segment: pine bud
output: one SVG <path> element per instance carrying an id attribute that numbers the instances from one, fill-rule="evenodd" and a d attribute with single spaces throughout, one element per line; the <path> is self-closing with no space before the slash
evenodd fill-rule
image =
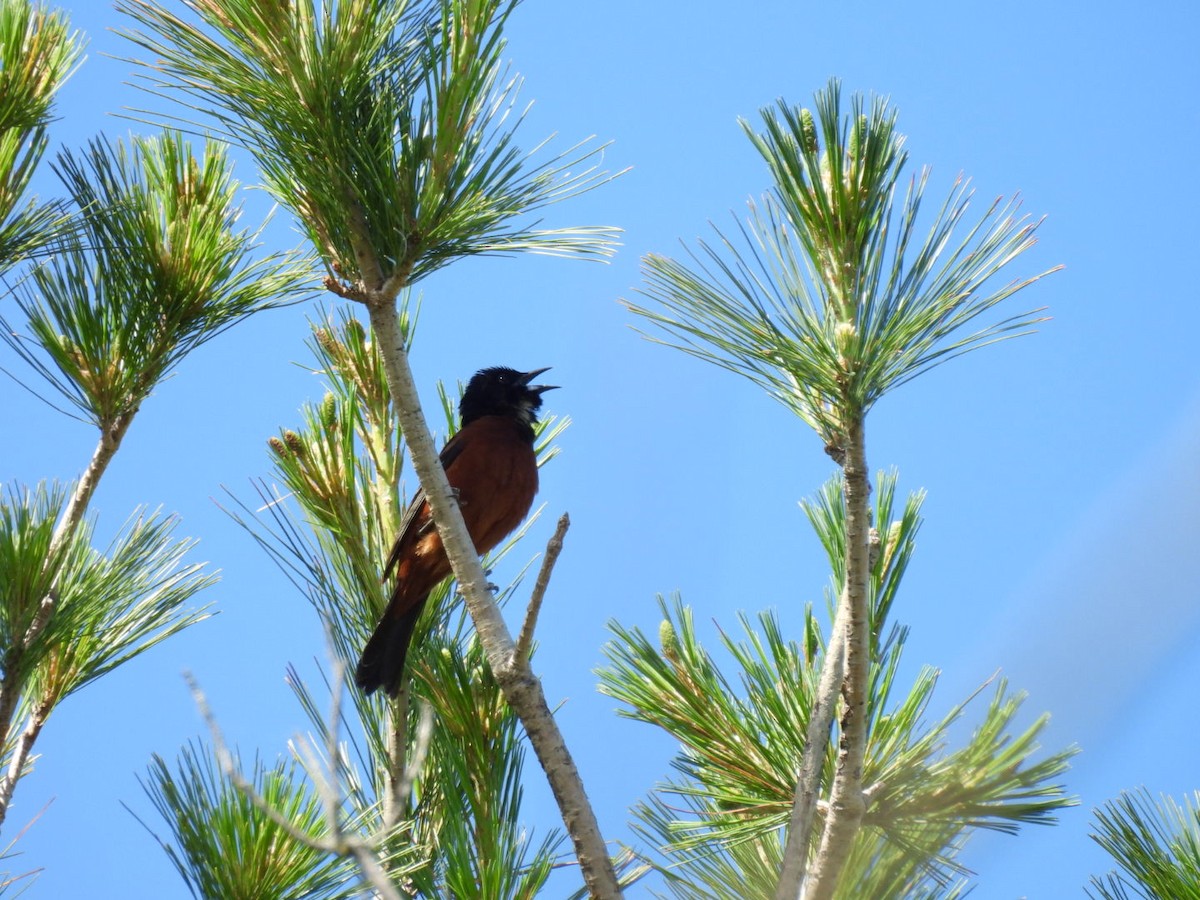
<path id="1" fill-rule="evenodd" d="M 853 357 L 857 335 L 856 329 L 852 322 L 842 321 L 837 324 L 834 329 L 834 335 L 835 345 L 840 358 L 844 360 Z"/>
<path id="2" fill-rule="evenodd" d="M 320 420 L 323 426 L 328 430 L 332 430 L 337 424 L 337 397 L 331 392 L 327 392 L 324 397 L 320 406 L 319 411 Z"/>
<path id="3" fill-rule="evenodd" d="M 851 132 L 848 150 L 848 155 L 852 161 L 858 161 L 863 147 L 866 142 L 868 121 L 866 115 L 860 115 L 857 120 Z"/>
<path id="4" fill-rule="evenodd" d="M 833 194 L 833 179 L 828 152 L 822 152 L 819 161 L 819 168 L 821 179 L 821 187 L 826 197 L 831 197 Z"/>
<path id="5" fill-rule="evenodd" d="M 900 545 L 900 541 L 902 530 L 902 523 L 899 521 L 893 521 L 889 527 L 885 542 L 884 550 L 885 554 L 885 565 L 890 565 L 891 559 Z"/>
<path id="6" fill-rule="evenodd" d="M 283 434 L 283 442 L 286 446 L 287 450 L 291 452 L 295 457 L 302 458 L 306 455 L 306 448 L 302 439 L 297 433 L 291 430 L 285 430 Z"/>
<path id="7" fill-rule="evenodd" d="M 322 327 L 314 329 L 314 336 L 317 343 L 326 355 L 335 358 L 339 355 L 338 351 L 342 348 L 330 328 Z"/>
<path id="8" fill-rule="evenodd" d="M 665 619 L 661 623 L 659 629 L 659 636 L 663 654 L 665 658 L 673 663 L 678 663 L 680 658 L 678 637 L 672 623 Z"/>
<path id="9" fill-rule="evenodd" d="M 806 154 L 815 154 L 818 148 L 816 129 L 812 113 L 809 109 L 805 108 L 800 110 L 800 127 L 801 149 Z"/>

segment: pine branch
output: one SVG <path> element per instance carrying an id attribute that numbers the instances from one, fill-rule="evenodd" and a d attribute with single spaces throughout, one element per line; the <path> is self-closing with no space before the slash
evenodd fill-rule
<path id="1" fill-rule="evenodd" d="M 533 675 L 527 659 L 517 659 L 515 644 L 487 586 L 487 579 L 428 430 L 398 328 L 394 300 L 372 297 L 367 303 L 372 326 L 387 366 L 388 381 L 410 456 L 430 507 L 447 555 L 495 677 L 506 698 L 519 717 L 548 780 L 573 843 L 587 885 L 598 900 L 620 897 L 622 893 L 594 814 L 575 765 L 545 699 L 540 681 Z"/>
<path id="2" fill-rule="evenodd" d="M 863 427 L 860 421 L 851 424 L 846 433 L 844 470 L 845 518 L 845 588 L 838 606 L 847 608 L 844 677 L 841 687 L 842 707 L 840 751 L 820 848 L 805 883 L 805 897 L 809 900 L 829 900 L 833 895 L 866 811 L 866 802 L 863 793 L 863 771 L 868 734 L 871 625 L 868 600 L 870 515 L 868 503 L 870 488 L 866 463 Z M 796 841 L 806 841 L 806 835 L 799 834 Z M 777 895 L 784 896 L 782 885 Z"/>
<path id="3" fill-rule="evenodd" d="M 826 645 L 812 610 L 806 610 L 803 645 L 785 640 L 775 615 L 740 616 L 746 639 L 737 642 L 722 632 L 721 643 L 737 665 L 736 676 L 723 673 L 698 639 L 690 610 L 678 601 L 671 607 L 663 602 L 658 648 L 636 630 L 611 625 L 615 638 L 604 650 L 611 663 L 601 671 L 601 690 L 628 705 L 621 714 L 659 726 L 682 745 L 672 766 L 684 777 L 664 783 L 636 812 L 639 832 L 668 859 L 659 869 L 676 898 L 771 896 L 777 892 L 786 857 L 780 830 L 795 813 L 796 761 L 812 751 L 811 723 L 819 717 L 819 668 L 842 657 L 837 624 Z M 895 474 L 877 475 L 872 518 L 883 526 L 877 543 L 868 537 L 869 736 L 861 779 L 862 826 L 850 843 L 838 889 L 842 896 L 943 898 L 961 895 L 965 870 L 954 860 L 972 828 L 1014 832 L 1024 823 L 1050 823 L 1056 810 L 1075 804 L 1059 783 L 1073 749 L 1036 758 L 1045 716 L 1021 732 L 1011 732 L 1022 700 L 1000 679 L 977 727 L 962 746 L 947 749 L 965 709 L 988 687 L 987 683 L 929 727 L 926 723 L 937 674 L 926 667 L 908 690 L 892 700 L 907 629 L 886 623 L 919 531 L 921 494 L 914 494 L 898 509 Z M 845 616 L 847 499 L 842 477 L 831 479 L 804 508 L 829 556 L 833 574 L 829 604 Z M 825 747 L 816 770 L 818 792 L 837 779 L 837 755 Z M 821 829 L 835 813 L 819 792 L 812 814 Z M 808 854 L 796 853 L 802 879 Z"/>
<path id="4" fill-rule="evenodd" d="M 1172 898 L 1194 898 L 1200 896 L 1200 793 L 1187 796 L 1182 804 L 1165 795 L 1156 803 L 1144 787 L 1135 791 L 1127 791 L 1095 811 L 1095 825 L 1092 837 L 1118 864 L 1120 871 L 1110 873 L 1104 878 L 1093 876 L 1087 894 L 1106 900 L 1125 900 L 1130 897 Z"/>
<path id="5" fill-rule="evenodd" d="M 575 768 L 527 660 L 518 659 L 448 485 L 420 408 L 395 300 L 408 287 L 445 264 L 467 255 L 530 251 L 601 258 L 612 252 L 612 228 L 543 229 L 519 217 L 603 183 L 608 177 L 589 165 L 598 149 L 589 142 L 540 164 L 518 151 L 508 114 L 514 103 L 517 80 L 503 81 L 503 27 L 516 4 L 510 0 L 398 3 L 382 0 L 332 6 L 310 2 L 265 4 L 243 0 L 198 0 L 190 6 L 204 24 L 187 23 L 146 0 L 120 0 L 117 6 L 148 30 L 125 34 L 156 59 L 144 67 L 151 90 L 180 93 L 196 114 L 255 155 L 272 194 L 299 218 L 328 269 L 327 288 L 337 296 L 365 304 L 380 352 L 397 420 L 494 675 L 521 720 L 552 785 L 590 887 L 598 897 L 620 896 L 615 875 Z"/>
<path id="6" fill-rule="evenodd" d="M 0 825 L 6 817 L 15 787 L 20 778 L 25 774 L 31 752 L 54 705 L 53 701 L 43 699 L 35 704 L 17 741 L 10 757 L 8 769 L 0 781 Z M 8 742 L 6 733 L 4 743 Z"/>
<path id="7" fill-rule="evenodd" d="M 806 732 L 803 752 L 795 789 L 795 800 L 788 824 L 787 839 L 777 884 L 774 891 L 775 900 L 795 900 L 803 882 L 815 818 L 821 794 L 822 770 L 836 709 L 839 690 L 844 678 L 846 637 L 849 631 L 850 604 L 843 603 L 838 606 L 831 630 L 831 638 L 823 656 L 821 672 Z"/>
<path id="8" fill-rule="evenodd" d="M 873 633 L 867 594 L 872 564 L 864 426 L 867 413 L 884 394 L 942 362 L 997 341 L 1026 333 L 1040 320 L 1036 311 L 1016 315 L 968 333 L 975 320 L 1048 272 L 993 287 L 991 279 L 1033 245 L 1037 223 L 1016 215 L 1016 203 L 998 201 L 957 240 L 953 234 L 965 218 L 971 195 L 966 184 L 957 181 L 922 241 L 915 230 L 928 173 L 915 177 L 901 200 L 897 187 L 906 159 L 894 112 L 883 98 L 853 97 L 848 115 L 842 112 L 840 84 L 835 79 L 815 97 L 815 111 L 785 104 L 762 110 L 763 130 L 742 126 L 771 171 L 774 187 L 738 226 L 738 241 L 720 232 L 683 263 L 652 253 L 643 260 L 647 284 L 642 291 L 656 306 L 628 305 L 667 337 L 654 339 L 755 381 L 812 427 L 844 472 L 845 526 L 836 629 L 845 632 L 845 654 L 826 655 L 821 694 L 814 700 L 785 857 L 775 897 L 792 900 L 802 889 L 817 801 L 818 761 L 824 757 L 840 668 L 842 701 L 839 762 L 819 852 L 805 887 L 805 897 L 831 897 L 866 811 L 862 783 L 867 734 L 873 713 L 867 706 Z"/>
<path id="9" fill-rule="evenodd" d="M 50 121 L 55 96 L 81 57 L 84 42 L 78 32 L 72 32 L 65 13 L 28 0 L 1 0 L 0 5 L 0 271 L 37 253 L 68 227 L 69 219 L 59 203 L 41 204 L 25 195 L 48 144 L 47 126 Z"/>
<path id="10" fill-rule="evenodd" d="M 62 238 L 56 253 L 18 286 L 17 301 L 34 341 L 28 342 L 5 323 L 2 338 L 100 431 L 97 447 L 66 504 L 40 563 L 44 589 L 36 614 L 7 647 L 3 682 L 0 686 L 0 738 L 7 741 L 20 695 L 29 686 L 18 675 L 35 645 L 47 645 L 40 655 L 50 660 L 50 673 L 39 682 L 40 695 L 0 790 L 0 823 L 4 818 L 27 754 L 54 705 L 67 693 L 112 667 L 86 632 L 76 635 L 55 626 L 64 597 L 78 586 L 66 582 L 63 555 L 78 539 L 89 502 L 147 395 L 186 355 L 246 315 L 287 300 L 298 291 L 302 272 L 300 258 L 289 254 L 252 262 L 254 236 L 234 230 L 239 212 L 234 200 L 237 188 L 225 153 L 211 144 L 201 159 L 175 134 L 113 145 L 94 140 L 85 155 L 59 154 L 57 171 L 79 213 L 79 233 Z M 145 617 L 115 594 L 90 606 L 97 617 L 112 611 L 119 617 L 105 623 L 116 630 L 128 626 L 130 639 L 143 638 L 154 626 L 176 631 L 165 605 Z M 126 584 L 135 598 L 140 583 L 136 572 L 125 571 Z M 12 3 L 0 9 L 0 30 L 7 25 Z M 111 640 L 112 656 L 127 648 L 123 638 Z M 97 623 L 80 614 L 75 628 L 93 627 Z M 57 647 L 44 637 L 53 630 L 62 641 Z M 98 565 L 75 570 L 82 575 L 101 570 Z"/>
<path id="11" fill-rule="evenodd" d="M 57 525 L 46 553 L 45 572 L 56 571 L 58 558 L 66 544 L 73 538 L 104 472 L 115 455 L 133 417 L 131 413 L 121 417 L 109 427 L 102 427 L 98 444 L 88 465 L 75 487 Z M 39 705 L 40 714 L 31 718 L 19 744 L 20 760 L 15 755 L 6 776 L 0 782 L 0 825 L 4 823 L 15 785 L 23 770 L 25 757 L 30 751 L 53 704 L 43 700 Z M 36 615 L 21 639 L 6 649 L 6 675 L 21 665 L 21 658 L 48 625 L 57 607 L 59 594 L 51 578 L 51 586 L 42 599 Z M 0 678 L 0 745 L 6 744 L 16 704 L 23 686 L 13 677 Z"/>
<path id="12" fill-rule="evenodd" d="M 297 844 L 323 854 L 353 859 L 381 900 L 404 900 L 389 877 L 373 843 L 344 830 L 341 819 L 341 786 L 332 761 L 338 758 L 337 737 L 340 719 L 339 696 L 344 677 L 339 664 L 335 662 L 331 711 L 327 732 L 329 744 L 325 757 L 329 768 L 323 766 L 307 743 L 301 741 L 297 750 L 306 773 L 313 782 L 324 811 L 325 837 L 315 837 L 306 829 L 297 825 L 292 815 L 279 809 L 260 794 L 255 785 L 243 776 L 235 758 L 225 743 L 221 730 L 203 692 L 189 672 L 185 675 L 194 699 L 214 741 L 214 752 L 224 776 L 230 784 L 272 823 Z"/>
<path id="13" fill-rule="evenodd" d="M 554 566 L 563 548 L 563 542 L 571 521 L 565 512 L 559 519 L 554 533 L 548 542 L 543 562 L 538 574 L 520 633 L 516 644 L 515 655 L 516 660 L 528 660 L 532 654 L 533 636 L 539 614 Z"/>
<path id="14" fill-rule="evenodd" d="M 409 665 L 413 680 L 394 702 L 351 690 L 372 755 L 363 764 L 373 774 L 373 798 L 357 805 L 372 817 L 403 826 L 396 839 L 425 849 L 429 861 L 413 879 L 412 890 L 433 894 L 477 871 L 496 890 L 488 896 L 524 896 L 538 884 L 552 854 L 545 845 L 526 864 L 509 775 L 521 769 L 516 720 L 490 675 L 476 640 L 465 636 L 466 612 L 447 621 L 448 591 L 437 590 Z M 354 320 L 346 316 L 340 326 L 314 325 L 315 348 L 328 384 L 324 400 L 305 409 L 303 428 L 270 439 L 273 459 L 285 493 L 296 500 L 315 532 L 315 544 L 296 528 L 276 492 L 260 489 L 264 506 L 276 523 L 268 532 L 237 517 L 316 606 L 340 657 L 353 659 L 382 609 L 378 561 L 398 527 L 385 521 L 384 512 L 397 506 L 376 502 L 380 484 L 394 485 L 401 455 L 399 428 L 389 428 L 386 441 L 376 437 L 385 421 L 394 421 L 379 347 Z M 399 713 L 415 697 L 423 713 L 437 716 L 430 766 L 423 770 L 420 739 L 408 759 L 407 736 L 410 728 L 422 729 L 422 717 Z M 565 423 L 544 422 L 533 448 L 541 464 L 554 454 L 553 441 Z M 448 434 L 456 428 L 454 401 L 442 390 L 440 410 Z M 297 677 L 290 679 L 316 727 L 323 728 Z M 504 554 L 523 535 L 519 532 L 499 553 Z"/>

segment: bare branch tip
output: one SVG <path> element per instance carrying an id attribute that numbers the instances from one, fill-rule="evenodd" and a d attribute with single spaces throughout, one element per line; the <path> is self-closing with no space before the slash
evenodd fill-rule
<path id="1" fill-rule="evenodd" d="M 559 519 L 554 533 L 548 542 L 542 564 L 538 574 L 514 652 L 513 665 L 522 669 L 528 669 L 536 621 L 539 614 L 554 566 L 563 548 L 565 535 L 570 525 L 569 513 L 564 512 Z"/>

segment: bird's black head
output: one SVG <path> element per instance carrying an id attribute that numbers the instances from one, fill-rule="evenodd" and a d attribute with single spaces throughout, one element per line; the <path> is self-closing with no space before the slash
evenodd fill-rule
<path id="1" fill-rule="evenodd" d="M 552 385 L 534 385 L 529 382 L 549 369 L 545 368 L 523 373 L 507 367 L 493 367 L 481 370 L 472 377 L 460 401 L 461 424 L 465 425 L 478 418 L 491 415 L 511 417 L 530 427 L 537 421 L 537 412 L 542 403 L 541 394 L 556 387 Z"/>

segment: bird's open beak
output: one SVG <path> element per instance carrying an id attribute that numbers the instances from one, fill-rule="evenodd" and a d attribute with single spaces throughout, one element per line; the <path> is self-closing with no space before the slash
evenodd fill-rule
<path id="1" fill-rule="evenodd" d="M 549 390 L 557 389 L 560 386 L 554 385 L 531 385 L 530 382 L 539 375 L 549 370 L 552 367 L 546 367 L 522 374 L 520 378 L 520 383 L 528 389 L 539 394 Z"/>

